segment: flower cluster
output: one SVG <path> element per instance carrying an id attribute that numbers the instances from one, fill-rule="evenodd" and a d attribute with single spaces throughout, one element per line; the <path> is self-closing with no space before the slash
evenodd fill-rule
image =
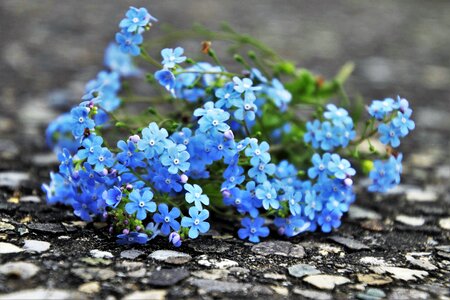
<path id="1" fill-rule="evenodd" d="M 404 99 L 374 101 L 368 109 L 370 118 L 363 133 L 359 137 L 348 109 L 334 104 L 316 105 L 316 120 L 306 122 L 294 112 L 294 108 L 304 96 L 293 93 L 299 88 L 283 84 L 274 72 L 262 71 L 261 62 L 254 60 L 261 70 L 243 63 L 246 68 L 241 74 L 227 71 L 210 48 L 208 53 L 217 65 L 187 59 L 181 47 L 162 49 L 160 63 L 146 52 L 143 34 L 157 20 L 144 8 L 131 7 L 119 25 L 121 31 L 116 36 L 116 44 L 109 45 L 105 55 L 106 69 L 86 84 L 85 93 L 79 105 L 50 124 L 46 133 L 48 143 L 58 154 L 59 172 L 50 174 L 51 183 L 42 185 L 49 204 L 61 203 L 72 207 L 75 215 L 87 222 L 97 218 L 107 221 L 119 244 L 144 244 L 158 236 L 164 236 L 178 248 L 186 238 L 194 239 L 210 230 L 210 216 L 222 214 L 241 225 L 237 235 L 254 243 L 269 235 L 266 219 L 273 219 L 273 226 L 279 234 L 291 237 L 307 231 L 329 232 L 340 226 L 342 217 L 355 200 L 353 182 L 358 162 L 358 146 L 378 132 L 382 143 L 395 147 L 399 145 L 398 139 L 407 135 L 414 127 L 408 102 Z M 123 78 L 144 75 L 149 83 L 159 85 L 169 92 L 161 105 L 175 102 L 173 111 L 163 107 L 161 115 L 152 108 L 141 118 L 122 119 L 127 115 L 115 115 L 127 102 L 128 93 L 121 93 Z M 402 154 L 388 157 L 386 163 L 376 159 L 369 176 L 373 181 L 369 191 L 384 192 L 400 182 Z M 137 68 L 130 57 L 139 55 L 158 69 L 148 72 Z M 295 82 L 305 85 L 304 73 L 291 72 Z M 314 82 L 307 88 L 302 86 L 300 90 L 305 91 L 318 88 Z M 355 154 L 347 159 L 341 156 L 349 152 Z M 125 135 L 116 127 L 132 132 Z M 372 128 L 379 121 L 378 129 Z"/>

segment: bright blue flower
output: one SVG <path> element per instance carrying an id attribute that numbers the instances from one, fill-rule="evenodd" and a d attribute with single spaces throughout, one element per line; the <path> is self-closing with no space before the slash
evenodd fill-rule
<path id="1" fill-rule="evenodd" d="M 72 206 L 74 210 L 74 214 L 79 217 L 84 221 L 89 222 L 93 221 L 92 220 L 91 214 L 96 214 L 97 212 L 97 202 L 92 200 L 91 195 L 88 193 L 84 192 L 76 196 L 73 202 L 72 201 Z"/>
<path id="2" fill-rule="evenodd" d="M 155 78 L 159 83 L 162 86 L 168 91 L 174 94 L 175 78 L 174 74 L 170 71 L 166 69 L 161 69 L 163 70 L 156 71 L 154 75 Z"/>
<path id="3" fill-rule="evenodd" d="M 251 79 L 247 78 L 240 79 L 240 78 L 236 76 L 234 77 L 233 78 L 234 86 L 234 90 L 240 94 L 250 92 L 248 93 L 253 93 L 254 91 L 262 89 L 259 87 L 255 87 L 253 86 L 253 82 Z"/>
<path id="4" fill-rule="evenodd" d="M 121 201 L 122 199 L 122 192 L 120 188 L 116 186 L 115 185 L 112 189 L 108 189 L 110 190 L 104 192 L 102 196 L 104 200 L 105 200 L 107 205 L 112 207 L 116 208 Z"/>
<path id="5" fill-rule="evenodd" d="M 146 8 L 140 8 L 138 9 L 134 7 L 130 7 L 126 13 L 126 17 L 119 23 L 119 27 L 128 32 L 134 32 L 138 31 L 146 26 L 152 22 L 157 22 L 158 20 L 149 14 Z"/>
<path id="6" fill-rule="evenodd" d="M 242 219 L 241 223 L 244 228 L 242 228 L 238 230 L 238 234 L 239 238 L 243 239 L 247 239 L 248 238 L 250 242 L 256 243 L 260 242 L 260 237 L 266 237 L 269 235 L 269 231 L 268 227 L 263 227 L 264 223 L 264 218 L 259 218 L 261 217 L 256 218 L 253 220 L 247 217 L 243 219 Z"/>
<path id="7" fill-rule="evenodd" d="M 343 213 L 348 211 L 349 207 L 349 203 L 346 202 L 344 198 L 341 200 L 335 199 L 334 197 L 330 197 L 326 203 L 325 206 L 326 209 L 330 211 L 334 211 L 340 214 L 344 214 Z"/>
<path id="8" fill-rule="evenodd" d="M 86 107 L 82 107 L 78 106 L 79 107 L 75 107 L 71 110 L 72 124 L 72 131 L 73 135 L 77 138 L 78 138 L 84 135 L 85 129 L 93 129 L 95 125 L 94 121 L 93 120 L 89 118 L 89 111 Z"/>
<path id="9" fill-rule="evenodd" d="M 172 191 L 179 192 L 183 189 L 180 183 L 180 176 L 177 174 L 171 174 L 166 168 L 161 166 L 162 167 L 155 168 L 155 175 L 152 179 L 155 184 L 155 187 L 160 191 L 168 193 Z"/>
<path id="10" fill-rule="evenodd" d="M 140 190 L 135 189 L 129 194 L 129 198 L 130 202 L 125 205 L 125 209 L 128 214 L 134 214 L 136 211 L 136 218 L 139 220 L 144 220 L 147 216 L 147 211 L 152 212 L 156 212 L 156 206 L 155 202 L 151 201 L 153 198 L 153 194 L 150 190 L 146 190 L 141 194 Z"/>
<path id="11" fill-rule="evenodd" d="M 327 110 L 323 114 L 326 119 L 331 120 L 331 122 L 335 125 L 346 124 L 353 123 L 352 119 L 349 116 L 347 110 L 340 108 L 337 107 L 333 104 L 329 104 L 326 106 Z"/>
<path id="12" fill-rule="evenodd" d="M 321 140 L 320 146 L 322 150 L 327 151 L 332 150 L 334 147 L 339 145 L 338 130 L 337 128 L 333 126 L 330 122 L 326 121 L 322 123 L 321 134 L 322 139 Z"/>
<path id="13" fill-rule="evenodd" d="M 262 83 L 267 83 L 268 81 L 266 77 L 262 75 L 261 71 L 259 69 L 253 68 L 251 70 L 251 74 L 250 74 L 252 79 L 254 80 L 255 79 L 261 82 Z"/>
<path id="14" fill-rule="evenodd" d="M 72 200 L 75 196 L 75 191 L 73 186 L 70 181 L 65 178 L 60 174 L 51 172 L 50 177 L 51 181 L 50 181 L 49 185 L 43 183 L 42 188 L 43 192 L 45 192 L 48 204 L 53 204 L 60 203 L 64 204 L 69 205 L 71 204 Z"/>
<path id="15" fill-rule="evenodd" d="M 199 185 L 195 184 L 194 185 L 188 184 L 184 184 L 184 189 L 188 192 L 185 194 L 185 198 L 186 202 L 190 204 L 193 203 L 198 210 L 202 210 L 203 209 L 202 204 L 205 205 L 209 205 L 209 199 L 207 195 L 203 195 L 202 193 L 203 193 L 202 189 Z"/>
<path id="16" fill-rule="evenodd" d="M 389 144 L 394 148 L 398 147 L 400 145 L 400 141 L 401 133 L 400 128 L 396 127 L 391 123 L 389 123 L 389 125 L 384 124 L 380 124 L 378 128 L 378 132 L 380 135 L 380 141 L 385 145 Z"/>
<path id="17" fill-rule="evenodd" d="M 204 115 L 198 120 L 199 128 L 200 132 L 213 134 L 219 132 L 224 132 L 230 129 L 230 126 L 226 122 L 230 117 L 229 113 L 221 109 L 214 108 L 212 109 L 208 109 Z"/>
<path id="18" fill-rule="evenodd" d="M 85 92 L 89 93 L 92 91 L 98 91 L 105 94 L 114 94 L 118 92 L 121 88 L 121 84 L 120 80 L 119 73 L 113 72 L 102 71 L 98 73 L 96 78 L 88 82 L 85 87 Z"/>
<path id="19" fill-rule="evenodd" d="M 315 120 L 312 122 L 308 122 L 306 123 L 306 127 L 307 131 L 304 136 L 304 141 L 311 144 L 313 148 L 319 148 L 321 142 L 323 138 L 322 136 L 322 132 L 321 128 L 322 124 L 319 120 Z"/>
<path id="20" fill-rule="evenodd" d="M 161 54 L 163 58 L 162 65 L 163 63 L 163 67 L 167 69 L 174 68 L 176 64 L 180 64 L 186 60 L 186 56 L 182 56 L 184 49 L 180 47 L 178 47 L 174 49 L 170 48 L 166 48 L 161 51 Z"/>
<path id="21" fill-rule="evenodd" d="M 158 210 L 159 212 L 154 214 L 153 218 L 156 223 L 160 223 L 162 224 L 161 231 L 164 235 L 168 235 L 170 233 L 171 229 L 171 227 L 174 231 L 178 231 L 180 228 L 180 223 L 175 219 L 180 216 L 180 212 L 181 213 L 179 209 L 175 207 L 169 212 L 169 207 L 165 204 L 163 203 L 158 205 Z"/>
<path id="22" fill-rule="evenodd" d="M 125 165 L 126 166 L 132 168 L 140 167 L 144 167 L 145 163 L 143 161 L 146 155 L 142 152 L 136 151 L 136 145 L 132 141 L 128 141 L 128 143 L 122 140 L 121 140 L 117 143 L 117 147 L 123 152 L 118 153 L 117 156 L 118 161 Z"/>
<path id="23" fill-rule="evenodd" d="M 378 100 L 374 100 L 370 106 L 369 105 L 368 111 L 371 116 L 377 118 L 375 119 L 382 120 L 389 113 L 396 109 L 396 104 L 392 98 L 387 98 L 382 101 Z"/>
<path id="24" fill-rule="evenodd" d="M 160 234 L 159 225 L 160 224 L 156 223 L 151 222 L 149 223 L 148 223 L 146 227 L 146 231 L 150 231 L 152 234 L 149 238 L 148 240 L 152 240 L 153 239 Z"/>
<path id="25" fill-rule="evenodd" d="M 101 150 L 103 142 L 103 138 L 99 136 L 92 134 L 88 137 L 88 138 L 84 139 L 81 145 L 83 148 L 79 149 L 77 153 L 78 158 L 81 159 L 86 159 L 91 156 L 94 155 L 94 152 Z"/>
<path id="26" fill-rule="evenodd" d="M 288 237 L 291 237 L 299 234 L 309 229 L 309 227 L 311 223 L 301 217 L 297 216 L 291 216 L 287 218 L 280 218 L 278 217 L 274 219 L 274 224 L 281 229 L 281 232 Z"/>
<path id="27" fill-rule="evenodd" d="M 292 94 L 284 88 L 283 84 L 277 79 L 274 78 L 272 81 L 272 87 L 267 88 L 267 93 L 269 97 L 273 100 L 275 104 L 281 111 L 285 111 L 287 109 L 287 105 L 289 104 L 292 99 Z"/>
<path id="28" fill-rule="evenodd" d="M 340 219 L 342 215 L 342 214 L 334 210 L 332 211 L 326 209 L 321 212 L 322 213 L 318 216 L 317 221 L 318 223 L 321 227 L 322 232 L 328 233 L 331 232 L 332 228 L 337 228 L 341 225 L 341 221 Z"/>
<path id="29" fill-rule="evenodd" d="M 94 149 L 94 150 L 93 154 L 88 157 L 88 163 L 94 166 L 94 170 L 98 172 L 102 172 L 104 168 L 113 166 L 114 160 L 112 157 L 112 153 L 105 147 L 102 148 Z"/>
<path id="30" fill-rule="evenodd" d="M 237 185 L 238 185 L 244 182 L 245 178 L 244 171 L 244 169 L 236 164 L 232 165 L 230 164 L 224 172 L 222 177 L 226 179 L 222 184 L 221 188 L 231 189 Z"/>
<path id="31" fill-rule="evenodd" d="M 328 168 L 329 172 L 337 178 L 340 179 L 344 179 L 351 176 L 354 176 L 356 173 L 355 169 L 352 168 L 349 161 L 345 159 L 341 159 L 339 155 L 337 154 L 331 154 L 331 159 L 328 163 Z"/>
<path id="32" fill-rule="evenodd" d="M 278 202 L 277 198 L 277 194 L 275 189 L 270 182 L 266 181 L 262 184 L 258 185 L 256 189 L 255 194 L 258 199 L 262 200 L 262 204 L 264 208 L 264 209 L 268 210 L 271 207 L 277 210 L 280 206 L 279 200 Z"/>
<path id="33" fill-rule="evenodd" d="M 61 115 L 50 123 L 47 128 L 45 132 L 46 143 L 53 151 L 57 153 L 64 148 L 68 149 L 71 153 L 75 153 L 79 147 L 79 143 L 74 140 L 72 132 L 72 117 L 70 113 L 66 113 Z"/>
<path id="34" fill-rule="evenodd" d="M 301 213 L 301 208 L 302 194 L 300 191 L 296 191 L 296 192 L 289 193 L 288 202 L 290 211 L 293 216 L 300 215 Z"/>
<path id="35" fill-rule="evenodd" d="M 117 235 L 118 240 L 117 241 L 118 244 L 121 245 L 142 244 L 146 244 L 148 240 L 148 238 L 147 234 L 143 233 L 133 232 L 128 233 L 130 234 L 121 234 Z"/>
<path id="36" fill-rule="evenodd" d="M 318 199 L 315 191 L 306 191 L 305 196 L 305 202 L 304 213 L 310 220 L 314 220 L 316 213 L 322 210 L 322 202 Z"/>
<path id="37" fill-rule="evenodd" d="M 118 45 L 114 43 L 110 43 L 108 47 L 107 47 L 105 51 L 104 64 L 113 71 L 116 72 L 122 76 L 126 77 L 131 76 L 136 76 L 140 74 L 140 71 L 133 63 L 130 55 L 123 53 Z"/>
<path id="38" fill-rule="evenodd" d="M 313 179 L 317 177 L 320 179 L 327 176 L 329 174 L 328 171 L 328 164 L 330 161 L 331 155 L 328 153 L 324 153 L 322 157 L 322 159 L 319 154 L 315 153 L 312 157 L 311 161 L 312 161 L 313 165 L 314 166 L 308 169 L 308 174 L 309 178 Z"/>
<path id="39" fill-rule="evenodd" d="M 402 158 L 402 154 L 399 154 L 397 158 L 392 156 L 386 161 L 382 161 L 378 160 L 374 161 L 374 169 L 369 172 L 369 177 L 372 181 L 371 185 L 368 188 L 369 191 L 374 192 L 378 192 L 385 193 L 390 189 L 396 186 L 400 181 L 400 175 L 402 171 L 402 166 L 401 162 Z"/>
<path id="40" fill-rule="evenodd" d="M 196 207 L 191 207 L 189 210 L 190 219 L 189 217 L 183 217 L 181 221 L 181 226 L 186 228 L 190 228 L 188 234 L 190 238 L 194 239 L 198 237 L 199 233 L 206 233 L 210 227 L 209 223 L 205 221 L 209 216 L 209 212 L 205 209 L 206 210 L 200 210 Z"/>
<path id="41" fill-rule="evenodd" d="M 240 94 L 235 91 L 234 90 L 234 84 L 235 83 L 231 82 L 226 83 L 223 87 L 216 89 L 215 94 L 215 95 L 218 99 L 215 103 L 215 107 L 218 108 L 225 108 L 229 109 L 235 102 L 240 100 L 241 102 L 241 98 Z"/>
<path id="42" fill-rule="evenodd" d="M 392 121 L 393 126 L 394 126 L 399 129 L 402 137 L 405 137 L 409 132 L 410 131 L 414 130 L 415 126 L 415 125 L 414 121 L 410 119 L 412 112 L 411 108 L 403 113 L 399 111 L 396 116 Z"/>
<path id="43" fill-rule="evenodd" d="M 274 174 L 276 170 L 276 166 L 274 164 L 270 163 L 266 164 L 267 163 L 260 162 L 259 164 L 254 166 L 248 170 L 248 174 L 250 178 L 253 178 L 259 183 L 265 182 L 267 179 L 267 175 L 271 175 L 270 176 Z"/>
<path id="44" fill-rule="evenodd" d="M 151 159 L 156 156 L 161 154 L 163 152 L 166 145 L 166 138 L 168 137 L 168 133 L 166 129 L 162 128 L 160 129 L 156 123 L 152 121 L 147 128 L 142 129 L 142 139 L 139 140 L 137 146 L 139 150 L 144 151 L 146 158 Z"/>
<path id="45" fill-rule="evenodd" d="M 258 146 L 257 141 L 251 141 L 249 145 L 251 146 L 245 149 L 245 154 L 247 157 L 251 157 L 250 163 L 254 166 L 258 166 L 261 163 L 267 163 L 269 162 L 271 158 L 269 153 L 268 152 L 270 147 L 268 143 L 264 141 L 259 145 Z"/>
<path id="46" fill-rule="evenodd" d="M 162 165 L 168 167 L 168 171 L 172 174 L 176 174 L 179 170 L 185 173 L 189 168 L 190 164 L 188 160 L 190 156 L 186 150 L 186 146 L 179 144 L 178 145 L 172 142 L 167 142 L 167 150 L 163 154 L 160 159 Z"/>
<path id="47" fill-rule="evenodd" d="M 190 128 L 184 127 L 181 131 L 177 132 L 174 132 L 170 137 L 171 140 L 177 144 L 183 144 L 187 147 L 189 146 L 190 140 L 192 136 L 192 132 Z"/>
<path id="48" fill-rule="evenodd" d="M 87 162 L 85 162 L 82 169 L 78 171 L 81 183 L 87 186 L 91 186 L 95 185 L 96 182 L 100 183 L 104 183 L 104 179 L 102 177 L 103 174 L 101 175 L 93 169 L 91 165 Z"/>
<path id="49" fill-rule="evenodd" d="M 139 55 L 141 51 L 139 47 L 139 45 L 143 43 L 143 38 L 141 34 L 137 33 L 123 32 L 118 32 L 120 33 L 116 33 L 116 41 L 119 45 L 120 49 L 123 53 L 132 55 L 133 56 L 137 56 Z"/>
<path id="50" fill-rule="evenodd" d="M 59 153 L 58 154 L 58 159 L 60 163 L 59 169 L 60 173 L 68 177 L 72 174 L 73 168 L 73 159 L 70 153 L 67 149 L 63 149 L 63 151 Z"/>
<path id="51" fill-rule="evenodd" d="M 248 97 L 247 94 L 246 93 L 244 101 L 241 101 L 237 102 L 237 109 L 234 113 L 234 117 L 238 120 L 245 120 L 246 122 L 253 121 L 255 118 L 255 112 L 257 111 L 257 107 L 254 103 L 254 97 Z"/>

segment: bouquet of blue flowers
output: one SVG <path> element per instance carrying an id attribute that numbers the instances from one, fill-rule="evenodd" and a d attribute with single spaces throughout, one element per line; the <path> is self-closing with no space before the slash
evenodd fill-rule
<path id="1" fill-rule="evenodd" d="M 89 223 L 95 218 L 108 222 L 111 234 L 115 234 L 119 244 L 144 244 L 160 235 L 167 236 L 170 243 L 179 247 L 185 238 L 194 239 L 210 230 L 210 220 L 216 215 L 241 225 L 237 236 L 255 243 L 268 236 L 270 224 L 282 235 L 290 237 L 309 231 L 329 232 L 341 225 L 341 218 L 355 200 L 353 180 L 357 170 L 371 179 L 370 192 L 385 192 L 400 182 L 402 154 L 395 150 L 414 127 L 408 101 L 400 97 L 374 101 L 366 107 L 368 119 L 360 122 L 365 105 L 351 103 L 342 86 L 351 72 L 352 64 L 345 65 L 335 78 L 326 80 L 283 59 L 265 45 L 249 36 L 237 33 L 228 26 L 216 32 L 197 26 L 190 32 L 207 39 L 198 54 L 208 61 L 198 61 L 186 57 L 182 47 L 166 48 L 161 51 L 162 60 L 152 57 L 142 36 L 158 21 L 144 8 L 130 7 L 120 25 L 115 41 L 107 47 L 105 57 L 106 69 L 86 84 L 85 93 L 80 104 L 50 123 L 46 133 L 47 143 L 57 152 L 60 161 L 59 172 L 50 174 L 51 182 L 42 186 L 49 204 L 61 203 L 72 207 L 76 216 Z M 241 71 L 233 73 L 223 66 L 210 41 L 217 39 L 230 41 L 232 54 Z M 140 78 L 160 92 L 160 96 L 137 96 L 131 93 L 132 78 Z M 137 101 L 150 107 L 131 115 L 125 108 L 136 106 Z M 380 152 L 373 144 L 378 138 L 384 146 Z M 133 57 L 141 59 L 143 65 L 138 67 Z M 331 98 L 341 99 L 339 103 L 328 103 Z M 361 146 L 367 142 L 368 150 L 362 151 Z M 238 54 L 245 49 L 246 55 Z"/>

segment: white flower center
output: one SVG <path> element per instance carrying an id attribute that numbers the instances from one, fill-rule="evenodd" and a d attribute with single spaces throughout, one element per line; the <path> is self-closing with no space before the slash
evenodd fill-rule
<path id="1" fill-rule="evenodd" d="M 136 17 L 132 19 L 133 23 L 135 23 L 139 22 L 139 18 Z"/>
<path id="2" fill-rule="evenodd" d="M 103 157 L 105 156 L 99 156 L 98 160 L 101 162 L 103 162 L 105 158 Z"/>
<path id="3" fill-rule="evenodd" d="M 271 199 L 272 197 L 273 196 L 269 193 L 267 193 L 266 196 L 267 199 Z"/>
<path id="4" fill-rule="evenodd" d="M 164 220 L 166 223 L 170 222 L 170 217 L 168 216 L 167 215 L 164 219 Z"/>
<path id="5" fill-rule="evenodd" d="M 180 159 L 175 158 L 173 161 L 174 164 L 177 165 L 178 165 L 180 161 L 178 160 Z"/>
<path id="6" fill-rule="evenodd" d="M 217 120 L 213 120 L 212 123 L 213 126 L 217 126 L 219 123 L 219 121 Z"/>
<path id="7" fill-rule="evenodd" d="M 155 144 L 155 142 L 152 138 L 149 142 L 149 145 L 154 146 Z"/>
<path id="8" fill-rule="evenodd" d="M 197 218 L 196 218 L 193 223 L 195 224 L 193 225 L 198 225 L 200 222 L 201 221 Z"/>
<path id="9" fill-rule="evenodd" d="M 145 203 L 142 201 L 139 202 L 139 207 L 141 207 L 141 208 L 145 206 Z"/>
<path id="10" fill-rule="evenodd" d="M 78 123 L 83 123 L 84 122 L 84 118 L 82 117 L 80 117 L 78 121 L 80 122 Z"/>
<path id="11" fill-rule="evenodd" d="M 256 228 L 252 227 L 250 230 L 250 231 L 252 234 L 256 233 L 257 229 L 256 231 Z"/>

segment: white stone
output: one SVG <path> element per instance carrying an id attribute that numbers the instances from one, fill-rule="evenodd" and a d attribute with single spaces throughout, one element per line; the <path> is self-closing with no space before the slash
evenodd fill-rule
<path id="1" fill-rule="evenodd" d="M 208 267 L 213 267 L 219 269 L 225 269 L 239 266 L 239 264 L 235 261 L 227 259 L 220 259 L 208 258 L 207 255 L 202 255 L 198 257 L 198 259 L 197 263 L 200 265 Z"/>
<path id="2" fill-rule="evenodd" d="M 351 205 L 349 209 L 349 218 L 352 219 L 373 219 L 377 220 L 381 219 L 381 215 L 373 211 L 366 208 L 360 207 L 355 205 Z"/>
<path id="3" fill-rule="evenodd" d="M 450 230 L 450 219 L 449 217 L 447 218 L 443 218 L 439 220 L 439 226 L 444 229 L 446 230 Z"/>
<path id="4" fill-rule="evenodd" d="M 167 291 L 165 290 L 150 290 L 146 291 L 137 291 L 122 298 L 122 300 L 162 300 L 166 298 Z"/>
<path id="5" fill-rule="evenodd" d="M 22 172 L 0 172 L 0 186 L 6 186 L 14 188 L 18 187 L 23 181 L 27 181 L 30 180 L 30 176 L 28 173 Z"/>
<path id="6" fill-rule="evenodd" d="M 411 280 L 414 281 L 418 279 L 422 279 L 423 277 L 428 276 L 428 272 L 419 270 L 405 268 L 397 267 L 379 266 L 378 266 L 370 268 L 376 273 L 379 274 L 389 273 L 390 274 L 395 278 L 400 280 L 409 281 Z"/>
<path id="7" fill-rule="evenodd" d="M 43 241 L 33 240 L 25 240 L 25 244 L 23 247 L 24 250 L 30 252 L 44 252 L 48 250 L 50 248 L 51 244 L 47 242 Z"/>
<path id="8" fill-rule="evenodd" d="M 323 289 L 331 290 L 335 288 L 336 285 L 340 285 L 345 284 L 351 282 L 348 278 L 342 276 L 330 275 L 311 275 L 304 278 L 302 280 L 318 288 Z"/>
<path id="9" fill-rule="evenodd" d="M 158 261 L 161 261 L 173 264 L 182 264 L 186 263 L 192 259 L 192 257 L 188 254 L 181 252 L 169 250 L 159 250 L 152 252 L 149 256 L 149 257 Z"/>
<path id="10" fill-rule="evenodd" d="M 363 257 L 360 259 L 360 263 L 364 265 L 377 266 L 385 266 L 389 265 L 381 258 L 375 257 Z"/>
<path id="11" fill-rule="evenodd" d="M 415 202 L 433 202 L 437 200 L 438 198 L 436 191 L 419 189 L 408 189 L 410 190 L 406 190 L 406 198 L 408 201 Z"/>
<path id="12" fill-rule="evenodd" d="M 112 258 L 114 257 L 113 254 L 107 251 L 101 251 L 97 249 L 94 249 L 90 251 L 90 255 L 95 258 Z"/>
<path id="13" fill-rule="evenodd" d="M 88 282 L 83 284 L 79 286 L 78 291 L 88 294 L 94 294 L 99 292 L 101 288 L 99 282 L 93 281 L 95 282 Z"/>
<path id="14" fill-rule="evenodd" d="M 10 262 L 3 265 L 0 265 L 0 274 L 17 276 L 24 280 L 32 277 L 39 271 L 39 267 L 31 263 L 27 262 Z"/>
<path id="15" fill-rule="evenodd" d="M 78 300 L 85 299 L 86 296 L 74 291 L 67 290 L 53 289 L 38 288 L 34 289 L 23 290 L 16 292 L 8 294 L 0 295 L 0 300 L 15 300 L 19 299 L 36 300 L 46 299 L 47 300 Z"/>
<path id="16" fill-rule="evenodd" d="M 415 217 L 404 215 L 398 215 L 395 220 L 406 225 L 417 227 L 415 226 L 421 226 L 425 224 L 425 219 L 420 217 Z"/>
<path id="17" fill-rule="evenodd" d="M 18 253 L 23 251 L 24 250 L 20 248 L 15 245 L 9 243 L 1 242 L 0 243 L 0 254 Z"/>

